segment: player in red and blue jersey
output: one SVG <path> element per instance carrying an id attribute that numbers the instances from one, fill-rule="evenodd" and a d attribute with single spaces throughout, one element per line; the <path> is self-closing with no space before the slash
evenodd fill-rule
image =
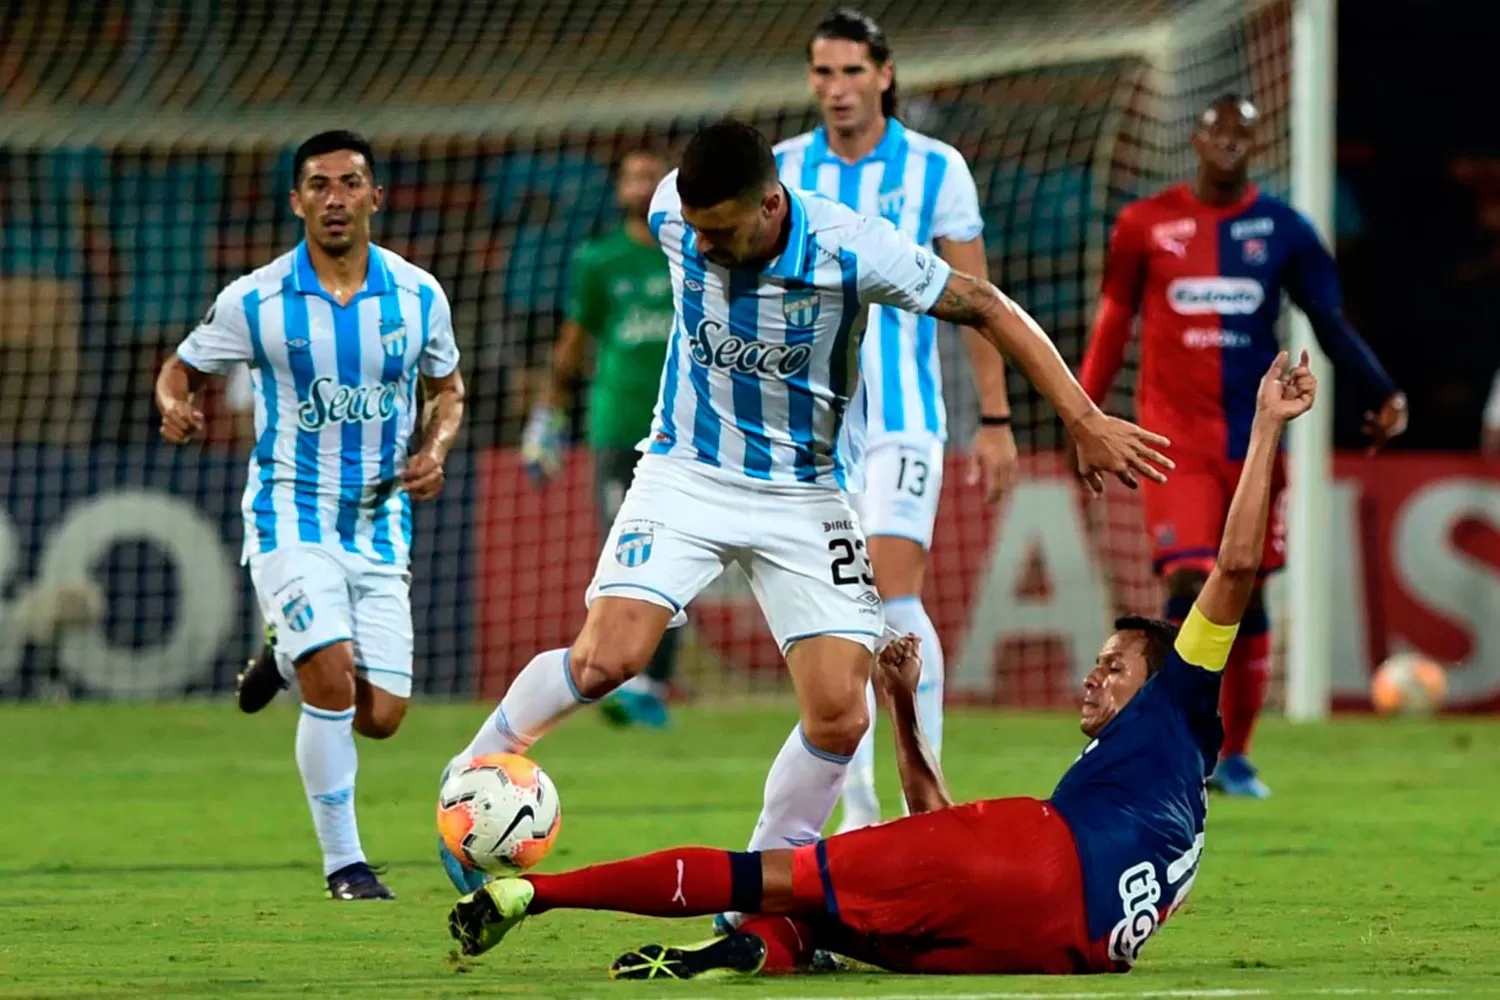
<path id="1" fill-rule="evenodd" d="M 551 909 L 584 908 L 683 918 L 732 910 L 753 915 L 725 937 L 681 947 L 646 945 L 618 958 L 610 971 L 615 978 L 647 979 L 794 971 L 821 949 L 898 972 L 1001 974 L 1123 972 L 1187 896 L 1201 862 L 1207 806 L 1206 779 L 1215 766 L 1223 735 L 1219 714 L 1220 675 L 1257 586 L 1283 427 L 1311 406 L 1317 389 L 1305 357 L 1294 370 L 1281 352 L 1259 384 L 1238 482 L 1216 561 L 1180 630 L 1166 622 L 1134 617 L 1119 620 L 1084 684 L 1081 728 L 1090 741 L 1047 800 L 1011 797 L 954 805 L 920 729 L 914 694 L 921 668 L 914 635 L 882 649 L 875 676 L 889 709 L 909 816 L 793 848 L 746 853 L 687 846 L 571 872 L 500 879 L 458 901 L 450 916 L 450 930 L 468 955 L 488 950 L 525 918 Z"/>
<path id="2" fill-rule="evenodd" d="M 1259 115 L 1253 103 L 1232 94 L 1215 101 L 1202 113 L 1191 142 L 1200 162 L 1197 179 L 1126 206 L 1112 234 L 1099 311 L 1079 379 L 1092 398 L 1103 404 L 1121 366 L 1135 316 L 1142 320 L 1136 420 L 1172 440 L 1176 469 L 1167 484 L 1144 483 L 1144 498 L 1155 571 L 1166 579 L 1168 619 L 1180 623 L 1212 567 L 1229 500 L 1247 451 L 1258 379 L 1279 349 L 1276 327 L 1283 291 L 1305 314 L 1336 371 L 1354 385 L 1368 407 L 1365 427 L 1376 447 L 1405 430 L 1406 400 L 1344 315 L 1335 264 L 1309 221 L 1285 203 L 1261 192 L 1247 178 Z M 1269 620 L 1257 589 L 1224 676 L 1222 712 L 1226 734 L 1222 759 L 1211 784 L 1228 793 L 1263 798 L 1270 793 L 1247 758 L 1250 738 L 1264 700 L 1269 674 Z M 1273 518 L 1262 570 L 1279 570 L 1286 558 L 1281 496 L 1286 477 L 1278 465 L 1274 486 Z"/>

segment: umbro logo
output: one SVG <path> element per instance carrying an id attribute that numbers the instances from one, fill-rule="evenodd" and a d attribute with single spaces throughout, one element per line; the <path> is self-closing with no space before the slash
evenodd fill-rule
<path id="1" fill-rule="evenodd" d="M 700 282 L 694 279 L 686 279 L 683 284 L 688 290 L 696 293 L 704 291 L 704 285 Z"/>

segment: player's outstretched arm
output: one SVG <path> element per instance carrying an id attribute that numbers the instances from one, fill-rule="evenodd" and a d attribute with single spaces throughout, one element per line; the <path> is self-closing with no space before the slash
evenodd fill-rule
<path id="1" fill-rule="evenodd" d="M 1335 262 L 1311 225 L 1304 220 L 1298 247 L 1288 260 L 1286 288 L 1290 298 L 1306 315 L 1320 345 L 1337 372 L 1351 373 L 1367 399 L 1379 401 L 1379 408 L 1365 411 L 1363 431 L 1371 440 L 1370 453 L 1375 453 L 1393 438 L 1405 432 L 1408 421 L 1407 399 L 1385 370 L 1374 353 L 1345 316 Z"/>
<path id="2" fill-rule="evenodd" d="M 1018 455 L 1012 428 L 1000 420 L 1009 421 L 1011 414 L 1003 356 L 994 350 L 986 339 L 971 327 L 963 326 L 960 330 L 978 394 L 983 421 L 972 441 L 967 481 L 971 486 L 983 482 L 987 502 L 995 503 L 1014 485 L 1018 472 Z M 962 242 L 943 239 L 938 245 L 939 255 L 956 271 L 987 278 L 987 261 L 983 238 Z"/>
<path id="3" fill-rule="evenodd" d="M 906 635 L 887 644 L 876 657 L 874 680 L 888 707 L 895 737 L 898 768 L 909 813 L 914 814 L 946 808 L 953 804 L 939 765 L 920 729 L 915 694 L 921 671 L 920 640 L 914 635 Z"/>
<path id="4" fill-rule="evenodd" d="M 1080 371 L 1080 381 L 1090 398 L 1103 405 L 1123 363 L 1126 348 L 1130 339 L 1132 322 L 1139 308 L 1141 292 L 1145 281 L 1147 257 L 1144 249 L 1141 226 L 1128 208 L 1117 221 L 1111 235 L 1099 307 Z"/>
<path id="5" fill-rule="evenodd" d="M 404 486 L 414 499 L 421 501 L 435 498 L 445 482 L 444 463 L 461 427 L 465 406 L 466 389 L 460 371 L 456 369 L 441 377 L 425 376 L 423 380 L 425 420 L 422 447 L 409 461 L 402 477 Z"/>
<path id="6" fill-rule="evenodd" d="M 195 398 L 208 376 L 187 364 L 174 354 L 164 365 L 157 378 L 155 388 L 156 403 L 162 416 L 160 431 L 163 438 L 172 444 L 183 444 L 192 440 L 204 427 L 204 414 L 196 408 Z"/>
<path id="7" fill-rule="evenodd" d="M 1280 353 L 1260 384 L 1248 451 L 1230 507 L 1216 563 L 1194 606 L 1211 623 L 1223 626 L 1238 624 L 1256 587 L 1270 512 L 1271 489 L 1279 445 L 1286 424 L 1311 408 L 1318 388 L 1305 351 L 1297 367 L 1291 368 L 1287 352 Z"/>
<path id="8" fill-rule="evenodd" d="M 974 328 L 1002 353 L 1012 359 L 1058 411 L 1077 447 L 1078 474 L 1097 492 L 1102 489 L 1104 473 L 1112 474 L 1132 489 L 1138 485 L 1138 475 L 1163 483 L 1173 463 L 1156 449 L 1170 445 L 1169 440 L 1126 421 L 1105 415 L 1084 391 L 1043 330 L 1027 312 L 988 281 L 955 271 L 951 274 L 929 313 L 937 318 Z"/>

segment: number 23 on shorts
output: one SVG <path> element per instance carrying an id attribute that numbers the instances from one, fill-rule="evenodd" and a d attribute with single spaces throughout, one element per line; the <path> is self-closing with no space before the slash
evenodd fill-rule
<path id="1" fill-rule="evenodd" d="M 828 540 L 828 549 L 832 558 L 830 569 L 832 582 L 839 586 L 853 585 L 874 586 L 873 570 L 867 554 L 864 539 L 859 537 L 838 536 Z"/>

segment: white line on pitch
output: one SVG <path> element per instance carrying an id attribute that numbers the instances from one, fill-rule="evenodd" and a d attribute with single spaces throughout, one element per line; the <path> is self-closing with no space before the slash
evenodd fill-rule
<path id="1" fill-rule="evenodd" d="M 942 1000 L 1093 1000 L 1097 998 L 1141 1000 L 1236 1000 L 1242 998 L 1284 996 L 1288 997 L 1381 996 L 1437 996 L 1452 995 L 1454 991 L 1446 988 L 1410 988 L 1380 989 L 1359 987 L 1327 988 L 1257 989 L 1219 988 L 1155 990 L 1137 991 L 1107 990 L 1080 992 L 1001 991 L 941 994 Z M 862 993 L 857 995 L 827 994 L 779 997 L 775 1000 L 930 1000 L 935 995 L 924 993 Z"/>

